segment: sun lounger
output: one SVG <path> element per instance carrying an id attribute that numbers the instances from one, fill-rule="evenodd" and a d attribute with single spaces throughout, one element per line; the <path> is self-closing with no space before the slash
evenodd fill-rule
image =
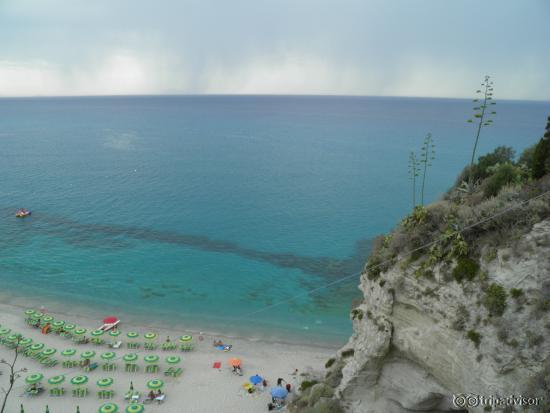
<path id="1" fill-rule="evenodd" d="M 117 326 L 120 322 L 120 320 L 115 321 L 117 322 L 112 323 L 108 323 L 104 324 L 97 329 L 98 330 L 102 330 L 106 332 L 112 329 Z"/>
<path id="2" fill-rule="evenodd" d="M 221 369 L 221 367 L 222 363 L 218 361 L 213 363 L 213 368 L 217 369 Z"/>
<path id="3" fill-rule="evenodd" d="M 94 370 L 98 367 L 98 364 L 96 363 L 91 363 L 91 364 L 84 367 L 84 371 L 86 372 L 90 372 Z"/>
<path id="4" fill-rule="evenodd" d="M 109 347 L 115 349 L 117 349 L 121 347 L 122 343 L 122 341 L 117 341 L 117 342 L 109 344 Z"/>
<path id="5" fill-rule="evenodd" d="M 164 402 L 166 396 L 165 394 L 161 394 L 161 395 L 156 397 L 155 400 L 156 402 L 157 400 L 158 404 L 160 404 Z"/>

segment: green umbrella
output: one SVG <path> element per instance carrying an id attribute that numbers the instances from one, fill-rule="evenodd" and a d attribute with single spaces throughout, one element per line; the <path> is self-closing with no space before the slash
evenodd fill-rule
<path id="1" fill-rule="evenodd" d="M 68 331 L 73 330 L 76 328 L 76 325 L 71 323 L 68 323 L 64 325 L 64 330 Z"/>
<path id="2" fill-rule="evenodd" d="M 34 384 L 39 382 L 44 378 L 43 374 L 39 373 L 35 373 L 35 374 L 28 375 L 25 380 L 26 383 L 30 384 Z"/>
<path id="3" fill-rule="evenodd" d="M 155 363 L 159 361 L 159 356 L 155 355 L 148 355 L 144 357 L 144 361 L 148 363 Z"/>
<path id="4" fill-rule="evenodd" d="M 114 381 L 112 378 L 105 378 L 98 380 L 96 384 L 100 387 L 108 387 L 112 385 Z"/>
<path id="5" fill-rule="evenodd" d="M 120 330 L 111 330 L 109 333 L 110 336 L 116 337 L 120 335 L 121 334 Z"/>
<path id="6" fill-rule="evenodd" d="M 11 342 L 11 341 L 15 341 L 21 336 L 18 334 L 12 334 L 10 335 L 5 339 Z"/>
<path id="7" fill-rule="evenodd" d="M 133 362 L 138 360 L 138 355 L 134 353 L 130 353 L 123 356 L 123 360 L 126 362 Z"/>
<path id="8" fill-rule="evenodd" d="M 192 340 L 192 336 L 188 335 L 184 335 L 180 337 L 180 341 L 183 342 L 187 342 Z"/>
<path id="9" fill-rule="evenodd" d="M 95 351 L 88 350 L 90 351 L 85 351 L 82 353 L 81 354 L 81 358 L 85 359 L 89 359 L 93 358 L 96 354 Z"/>
<path id="10" fill-rule="evenodd" d="M 50 356 L 56 353 L 57 350 L 52 348 L 47 348 L 42 351 L 42 353 L 43 355 Z"/>
<path id="11" fill-rule="evenodd" d="M 50 315 L 46 315 L 42 317 L 42 321 L 45 322 L 50 322 L 54 320 L 54 318 Z"/>
<path id="12" fill-rule="evenodd" d="M 102 330 L 94 330 L 96 331 L 92 331 L 91 334 L 92 336 L 96 337 L 100 336 L 104 334 L 104 331 Z"/>
<path id="13" fill-rule="evenodd" d="M 156 338 L 157 336 L 157 334 L 152 332 L 147 332 L 149 333 L 144 334 L 144 338 L 148 340 L 152 340 Z"/>
<path id="14" fill-rule="evenodd" d="M 76 350 L 74 349 L 65 349 L 67 350 L 63 350 L 60 354 L 65 357 L 70 357 L 75 355 L 76 354 Z"/>
<path id="15" fill-rule="evenodd" d="M 40 343 L 33 343 L 29 348 L 30 350 L 35 351 L 42 350 L 40 349 L 44 348 L 44 344 Z"/>
<path id="16" fill-rule="evenodd" d="M 32 342 L 33 340 L 29 338 L 23 338 L 23 339 L 19 341 L 19 345 L 25 347 L 29 346 Z"/>
<path id="17" fill-rule="evenodd" d="M 180 362 L 181 360 L 182 359 L 178 356 L 169 356 L 165 359 L 168 364 L 176 364 Z"/>
<path id="18" fill-rule="evenodd" d="M 31 309 L 27 309 L 25 312 L 26 315 L 30 316 L 34 314 L 35 314 L 35 310 Z"/>
<path id="19" fill-rule="evenodd" d="M 143 413 L 145 410 L 144 406 L 141 404 L 131 404 L 127 406 L 125 410 L 126 413 Z"/>
<path id="20" fill-rule="evenodd" d="M 117 355 L 113 352 L 106 352 L 102 354 L 101 353 L 101 358 L 105 360 L 110 360 L 112 359 Z"/>
<path id="21" fill-rule="evenodd" d="M 74 334 L 77 335 L 82 335 L 86 333 L 88 331 L 84 328 L 78 328 L 74 330 Z"/>
<path id="22" fill-rule="evenodd" d="M 63 375 L 58 375 L 48 379 L 48 383 L 52 385 L 58 385 L 64 382 L 65 380 L 65 376 Z"/>
<path id="23" fill-rule="evenodd" d="M 72 378 L 70 382 L 74 385 L 82 385 L 88 382 L 88 377 L 83 375 L 79 375 Z"/>
<path id="24" fill-rule="evenodd" d="M 9 328 L 5 327 L 1 328 L 0 329 L 0 335 L 4 335 L 8 334 L 11 330 Z"/>
<path id="25" fill-rule="evenodd" d="M 159 389 L 163 387 L 164 383 L 162 380 L 158 379 L 154 379 L 147 382 L 147 387 L 150 389 L 154 390 Z"/>
<path id="26" fill-rule="evenodd" d="M 59 321 L 54 321 L 52 324 L 52 326 L 59 328 L 64 326 L 65 324 L 65 322 L 61 320 L 57 320 Z"/>
<path id="27" fill-rule="evenodd" d="M 136 332 L 128 332 L 127 335 L 127 337 L 131 338 L 135 338 L 139 337 L 139 334 Z"/>
<path id="28" fill-rule="evenodd" d="M 117 405 L 112 403 L 106 403 L 101 406 L 98 411 L 100 413 L 117 413 L 119 409 Z"/>
<path id="29" fill-rule="evenodd" d="M 44 314 L 40 312 L 36 312 L 30 317 L 37 319 L 38 319 L 44 316 Z"/>

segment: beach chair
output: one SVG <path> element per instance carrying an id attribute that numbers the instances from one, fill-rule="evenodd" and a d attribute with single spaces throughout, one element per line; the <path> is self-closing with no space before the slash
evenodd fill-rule
<path id="1" fill-rule="evenodd" d="M 87 366 L 85 366 L 83 370 L 86 372 L 90 372 L 94 370 L 98 367 L 98 364 L 96 363 L 92 363 Z"/>
<path id="2" fill-rule="evenodd" d="M 133 373 L 138 371 L 138 365 L 134 364 L 126 364 L 125 369 L 126 373 L 127 372 Z"/>
<path id="3" fill-rule="evenodd" d="M 175 371 L 175 368 L 173 367 L 169 367 L 166 371 L 165 369 L 164 375 L 167 376 L 172 376 L 174 371 Z"/>
<path id="4" fill-rule="evenodd" d="M 156 343 L 148 342 L 144 344 L 144 348 L 147 350 L 156 350 L 158 347 Z"/>
<path id="5" fill-rule="evenodd" d="M 128 342 L 127 345 L 128 349 L 139 349 L 140 345 L 139 343 L 135 342 Z"/>
<path id="6" fill-rule="evenodd" d="M 179 377 L 182 373 L 182 368 L 176 368 L 173 373 L 172 376 L 175 377 Z"/>
<path id="7" fill-rule="evenodd" d="M 118 341 L 114 343 L 110 343 L 108 346 L 111 348 L 115 349 L 119 349 L 121 347 L 122 343 L 122 341 Z"/>
<path id="8" fill-rule="evenodd" d="M 150 365 L 146 366 L 146 373 L 157 373 L 158 371 L 158 365 Z"/>

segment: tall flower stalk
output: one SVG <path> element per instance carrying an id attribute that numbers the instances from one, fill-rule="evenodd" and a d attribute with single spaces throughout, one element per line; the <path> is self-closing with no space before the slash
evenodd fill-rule
<path id="1" fill-rule="evenodd" d="M 417 158 L 415 153 L 411 150 L 409 157 L 409 162 L 408 166 L 409 168 L 408 173 L 409 171 L 409 178 L 412 183 L 412 202 L 413 210 L 416 206 L 416 179 L 419 175 L 419 162 Z"/>
<path id="2" fill-rule="evenodd" d="M 467 123 L 474 123 L 475 118 L 477 125 L 476 135 L 473 149 L 471 159 L 469 171 L 468 189 L 470 193 L 473 191 L 474 179 L 474 171 L 473 169 L 475 157 L 481 131 L 483 127 L 492 125 L 493 121 L 490 117 L 497 112 L 489 110 L 489 106 L 497 104 L 493 100 L 493 83 L 490 79 L 490 75 L 486 75 L 480 89 L 475 92 L 481 96 L 473 100 L 474 104 L 479 105 L 474 107 L 474 119 L 469 119 Z"/>
<path id="3" fill-rule="evenodd" d="M 428 166 L 432 166 L 431 161 L 435 160 L 435 145 L 431 133 L 428 133 L 425 138 L 421 150 L 421 157 L 420 162 L 423 166 L 423 171 L 421 189 L 421 205 L 424 206 L 424 192 L 427 173 Z"/>

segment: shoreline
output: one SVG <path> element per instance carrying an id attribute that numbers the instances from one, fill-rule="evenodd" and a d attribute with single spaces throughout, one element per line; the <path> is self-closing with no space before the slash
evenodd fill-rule
<path id="1" fill-rule="evenodd" d="M 197 335 L 202 332 L 206 336 L 225 338 L 233 340 L 240 340 L 255 343 L 272 343 L 291 346 L 301 346 L 306 345 L 321 349 L 331 350 L 335 351 L 340 348 L 347 342 L 349 335 L 337 334 L 329 336 L 325 333 L 318 333 L 305 330 L 300 331 L 297 329 L 293 332 L 283 326 L 265 324 L 254 334 L 253 327 L 243 328 L 238 331 L 230 332 L 231 328 L 225 331 L 212 326 L 208 323 L 208 316 L 192 323 L 185 320 L 178 321 L 171 319 L 160 319 L 156 321 L 144 318 L 123 309 L 113 310 L 114 314 L 105 314 L 112 309 L 101 311 L 98 307 L 82 304 L 69 310 L 63 309 L 60 301 L 52 297 L 46 296 L 11 294 L 4 292 L 0 292 L 0 308 L 8 305 L 8 312 L 16 312 L 9 310 L 9 306 L 23 311 L 27 308 L 38 308 L 42 306 L 54 313 L 61 315 L 68 319 L 84 320 L 88 323 L 96 323 L 107 315 L 114 315 L 120 318 L 124 326 L 146 329 L 173 330 L 183 330 L 193 335 Z M 234 323 L 236 320 L 225 319 L 219 318 L 218 324 L 225 321 Z M 301 332 L 301 338 L 296 332 Z M 202 321 L 204 325 L 198 326 Z"/>
<path id="2" fill-rule="evenodd" d="M 25 386 L 24 379 L 27 374 L 41 372 L 45 377 L 43 384 L 47 384 L 47 378 L 64 373 L 69 381 L 75 374 L 82 374 L 79 368 L 69 370 L 62 367 L 60 362 L 57 366 L 46 368 L 28 357 L 19 357 L 18 367 L 25 367 L 29 370 L 16 383 L 15 389 L 8 402 L 8 411 L 19 411 L 19 404 L 24 403 L 26 413 L 43 413 L 47 403 L 52 413 L 74 413 L 76 405 L 80 406 L 81 413 L 94 413 L 105 401 L 95 397 L 96 381 L 104 377 L 114 377 L 115 402 L 122 408 L 125 402 L 122 396 L 128 388 L 130 381 L 144 393 L 146 380 L 162 377 L 165 382 L 166 403 L 148 409 L 160 412 L 172 412 L 176 406 L 185 406 L 187 412 L 206 412 L 222 408 L 224 412 L 254 413 L 265 410 L 270 399 L 269 390 L 279 376 L 296 388 L 302 380 L 323 373 L 325 361 L 334 355 L 336 348 L 319 345 L 288 343 L 215 334 L 203 331 L 204 341 L 198 340 L 194 331 L 158 325 L 136 324 L 122 320 L 120 324 L 122 347 L 116 351 L 118 364 L 122 363 L 119 357 L 126 353 L 137 352 L 140 356 L 157 353 L 163 360 L 166 355 L 179 355 L 182 359 L 183 375 L 178 378 L 163 377 L 162 370 L 155 376 L 143 372 L 128 373 L 120 366 L 116 372 L 105 372 L 99 368 L 85 375 L 90 376 L 88 387 L 93 393 L 82 399 L 73 398 L 70 393 L 71 384 L 65 382 L 66 394 L 61 397 L 51 397 L 45 394 L 30 398 L 22 396 Z M 40 309 L 40 305 L 25 305 L 21 297 L 12 297 L 7 300 L 0 296 L 0 324 L 58 351 L 56 358 L 61 361 L 60 351 L 69 348 L 76 348 L 78 352 L 92 350 L 99 354 L 108 350 L 107 345 L 76 344 L 55 334 L 42 335 L 39 329 L 27 326 L 24 321 L 24 310 L 28 308 Z M 179 335 L 188 334 L 193 335 L 194 350 L 190 352 L 168 352 L 159 350 L 151 352 L 141 348 L 137 351 L 125 348 L 127 340 L 125 333 L 132 330 L 138 331 L 141 337 L 147 331 L 157 332 L 159 344 L 169 335 L 175 341 Z M 46 307 L 50 315 L 84 327 L 90 332 L 101 324 L 101 319 L 89 314 L 82 316 L 75 312 L 58 312 Z M 259 374 L 268 380 L 268 390 L 250 395 L 243 391 L 242 385 L 253 374 Z M 234 376 L 226 361 L 233 356 L 243 360 L 244 377 Z M 211 346 L 214 339 L 221 339 L 232 346 L 231 352 L 223 352 Z M 0 344 L 0 358 L 12 359 L 13 352 Z M 5 372 L 0 377 L 0 386 L 5 386 L 9 375 Z M 220 361 L 222 366 L 220 370 L 211 368 L 214 361 Z M 294 377 L 290 373 L 299 369 L 300 375 Z"/>

